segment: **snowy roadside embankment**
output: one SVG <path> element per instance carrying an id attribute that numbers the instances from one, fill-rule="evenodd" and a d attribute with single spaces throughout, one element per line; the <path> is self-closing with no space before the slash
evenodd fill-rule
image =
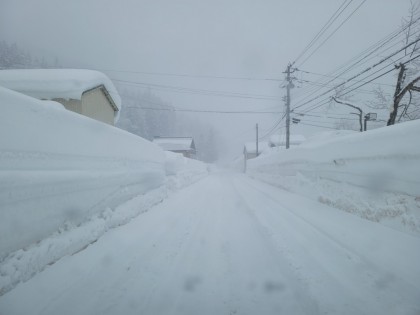
<path id="1" fill-rule="evenodd" d="M 14 288 L 20 282 L 25 282 L 49 265 L 68 255 L 73 255 L 95 242 L 106 232 L 111 229 L 127 223 L 132 219 L 136 217 L 161 201 L 166 195 L 166 190 L 164 186 L 148 192 L 144 195 L 140 195 L 114 208 L 114 209 L 107 207 L 101 212 L 96 214 L 80 225 L 76 226 L 68 222 L 56 232 L 35 244 L 24 249 L 20 249 L 8 255 L 0 264 L 0 296 Z"/>
<path id="2" fill-rule="evenodd" d="M 109 209 L 116 210 L 117 206 L 130 199 L 161 187 L 164 183 L 164 155 L 162 150 L 144 139 L 119 129 L 66 110 L 59 104 L 37 100 L 0 87 L 1 112 L 0 122 L 0 260 L 10 253 L 40 241 L 67 225 L 77 226 Z"/>
<path id="3" fill-rule="evenodd" d="M 165 151 L 165 156 L 166 186 L 169 191 L 175 191 L 192 184 L 199 180 L 208 175 L 208 165 L 203 162 L 196 160 L 183 157 L 181 154 Z"/>
<path id="4" fill-rule="evenodd" d="M 13 252 L 6 256 L 0 264 L 0 296 L 14 288 L 18 283 L 27 281 L 36 274 L 65 256 L 74 254 L 84 249 L 91 244 L 96 242 L 104 233 L 111 229 L 127 223 L 138 215 L 147 211 L 167 196 L 168 191 L 174 192 L 190 185 L 208 175 L 206 163 L 186 158 L 179 154 L 165 152 L 166 184 L 131 199 L 114 208 L 109 207 L 104 205 L 104 209 L 77 226 L 68 221 L 56 232 L 33 245 Z"/>
<path id="5" fill-rule="evenodd" d="M 420 147 L 418 143 L 418 136 L 420 132 L 420 121 L 414 121 L 389 127 L 378 129 L 363 133 L 348 135 L 315 141 L 311 141 L 289 150 L 282 150 L 248 161 L 248 174 L 253 177 L 296 193 L 301 194 L 337 208 L 403 231 L 414 233 L 420 233 Z"/>

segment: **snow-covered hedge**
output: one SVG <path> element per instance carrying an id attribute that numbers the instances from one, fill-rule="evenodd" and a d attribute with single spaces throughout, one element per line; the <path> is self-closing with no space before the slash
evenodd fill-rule
<path id="1" fill-rule="evenodd" d="M 303 194 L 340 209 L 354 213 L 369 220 L 376 221 L 407 231 L 420 232 L 420 147 L 418 138 L 420 133 L 420 121 L 413 121 L 389 127 L 373 130 L 366 132 L 319 139 L 311 141 L 289 150 L 283 150 L 248 161 L 248 173 L 254 177 L 295 192 Z"/>
<path id="2" fill-rule="evenodd" d="M 67 224 L 77 225 L 105 210 L 113 209 L 118 205 L 133 197 L 150 191 L 163 185 L 165 176 L 163 151 L 153 144 L 137 136 L 116 128 L 66 110 L 58 104 L 38 100 L 0 87 L 0 259 L 12 251 L 23 248 L 48 236 Z"/>

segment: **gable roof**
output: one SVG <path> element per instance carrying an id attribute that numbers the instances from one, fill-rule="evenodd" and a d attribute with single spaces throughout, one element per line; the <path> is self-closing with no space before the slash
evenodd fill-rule
<path id="1" fill-rule="evenodd" d="M 194 141 L 192 137 L 154 137 L 153 142 L 159 145 L 163 150 L 170 151 L 195 151 L 195 146 Z"/>
<path id="2" fill-rule="evenodd" d="M 255 141 L 253 142 L 249 142 L 245 143 L 244 147 L 244 151 L 248 152 L 246 153 L 251 153 L 255 154 L 256 152 L 256 143 Z M 264 150 L 268 148 L 268 143 L 266 142 L 259 142 L 258 148 L 258 152 L 259 154 L 263 152 Z"/>
<path id="3" fill-rule="evenodd" d="M 270 146 L 285 146 L 286 144 L 286 135 L 284 134 L 280 135 L 274 135 L 270 136 L 269 143 Z M 289 140 L 289 144 L 292 145 L 298 145 L 305 141 L 307 139 L 302 135 L 290 135 Z"/>
<path id="4" fill-rule="evenodd" d="M 34 97 L 38 99 L 44 99 L 49 100 L 62 98 L 63 99 L 72 99 L 81 100 L 83 93 L 96 88 L 101 88 L 112 105 L 116 107 L 116 112 L 121 111 L 121 99 L 115 87 L 110 79 L 104 74 L 98 71 L 79 69 L 15 69 L 13 70 L 0 70 L 0 85 L 23 94 Z"/>

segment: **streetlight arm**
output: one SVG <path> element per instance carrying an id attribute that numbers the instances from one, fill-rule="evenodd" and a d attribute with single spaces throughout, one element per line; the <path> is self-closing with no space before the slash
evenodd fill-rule
<path id="1" fill-rule="evenodd" d="M 354 105 L 350 104 L 346 102 L 341 101 L 334 97 L 332 97 L 333 100 L 338 103 L 341 104 L 352 107 L 353 108 L 359 111 L 359 114 L 357 114 L 359 116 L 360 132 L 364 131 L 363 130 L 363 126 L 362 121 L 363 112 L 362 109 Z M 355 114 L 357 113 L 353 113 Z M 366 130 L 366 127 L 365 128 Z"/>
<path id="2" fill-rule="evenodd" d="M 356 106 L 342 101 L 337 99 L 338 98 L 332 97 L 332 99 L 336 102 L 340 104 L 346 105 L 351 107 L 354 108 L 359 111 L 362 116 L 363 111 L 362 113 L 362 109 Z"/>

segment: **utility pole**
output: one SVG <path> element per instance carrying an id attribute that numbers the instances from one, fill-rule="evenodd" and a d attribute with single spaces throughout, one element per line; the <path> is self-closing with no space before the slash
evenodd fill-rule
<path id="1" fill-rule="evenodd" d="M 286 102 L 286 149 L 289 149 L 290 137 L 290 105 L 291 101 L 290 94 L 290 89 L 294 87 L 293 82 L 292 84 L 293 77 L 292 79 L 291 75 L 295 70 L 294 68 L 292 71 L 292 65 L 290 62 L 287 67 L 286 74 L 286 79 L 287 83 L 286 87 L 287 91 Z"/>
<path id="2" fill-rule="evenodd" d="M 258 122 L 256 125 L 256 156 L 257 158 L 259 154 L 258 145 L 259 145 L 258 140 Z"/>

